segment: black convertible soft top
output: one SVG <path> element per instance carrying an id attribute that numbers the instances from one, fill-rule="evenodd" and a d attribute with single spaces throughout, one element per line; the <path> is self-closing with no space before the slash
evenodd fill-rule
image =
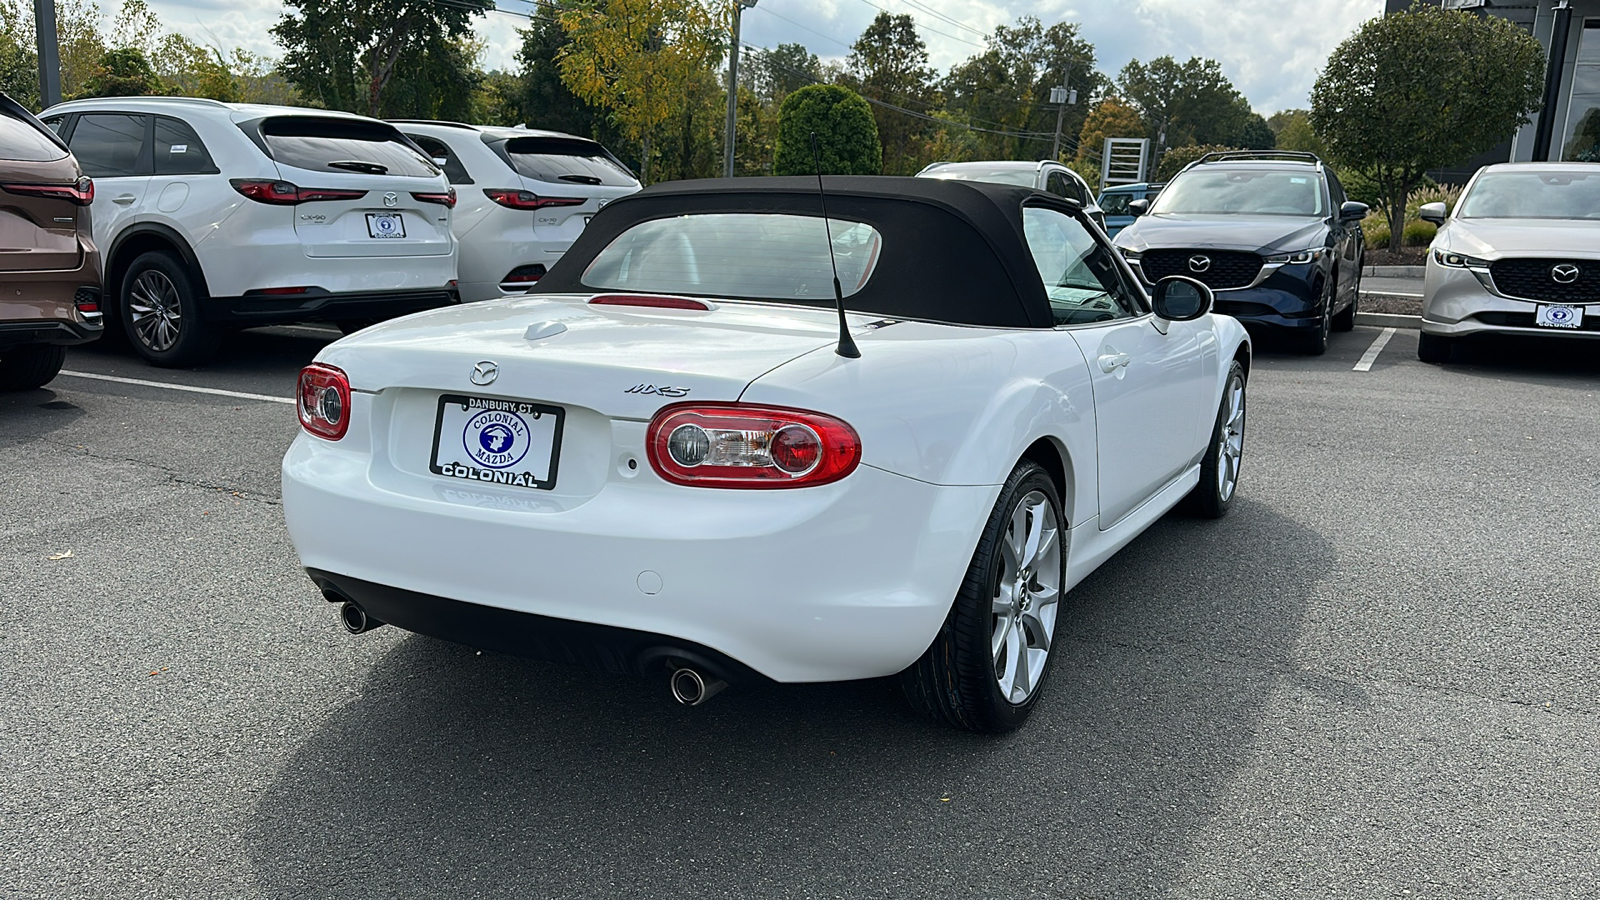
<path id="1" fill-rule="evenodd" d="M 865 222 L 883 235 L 883 249 L 874 274 L 864 288 L 845 300 L 847 309 L 890 317 L 995 327 L 1049 328 L 1053 321 L 1046 292 L 1024 238 L 1021 209 L 1027 202 L 1079 215 L 1075 206 L 1029 188 L 989 183 L 902 177 L 825 176 L 829 218 Z M 608 204 L 595 216 L 581 236 L 531 293 L 591 292 L 581 279 L 592 260 L 625 230 L 642 222 L 697 213 L 777 213 L 820 217 L 822 210 L 815 176 L 694 180 L 663 183 Z M 783 301 L 831 307 L 832 297 Z"/>

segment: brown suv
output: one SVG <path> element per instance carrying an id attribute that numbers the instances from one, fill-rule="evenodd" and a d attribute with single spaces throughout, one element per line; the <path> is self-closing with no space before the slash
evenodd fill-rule
<path id="1" fill-rule="evenodd" d="M 90 204 L 95 189 L 63 142 L 23 107 L 0 92 L 0 390 L 25 390 L 39 387 L 53 379 L 62 367 L 66 346 L 94 340 L 102 334 L 100 255 L 91 238 Z"/>

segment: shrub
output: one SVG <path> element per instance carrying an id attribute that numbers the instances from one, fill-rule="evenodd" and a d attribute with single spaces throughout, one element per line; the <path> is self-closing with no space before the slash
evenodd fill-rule
<path id="1" fill-rule="evenodd" d="M 1170 181 L 1184 167 L 1210 153 L 1239 149 L 1216 145 L 1188 145 L 1169 149 L 1161 156 L 1157 173 L 1154 180 L 1162 182 Z"/>
<path id="2" fill-rule="evenodd" d="M 882 151 L 876 124 L 870 107 L 862 97 L 850 89 L 835 85 L 817 84 L 804 87 L 789 94 L 780 108 L 775 145 L 774 175 L 808 175 L 818 173 L 818 163 L 812 152 L 811 135 L 816 135 L 821 171 L 826 174 L 867 175 L 879 174 L 882 166 Z"/>
<path id="3" fill-rule="evenodd" d="M 1437 226 L 1432 223 L 1418 220 L 1407 222 L 1403 231 L 1403 245 L 1412 247 L 1427 246 L 1431 243 L 1437 232 Z"/>

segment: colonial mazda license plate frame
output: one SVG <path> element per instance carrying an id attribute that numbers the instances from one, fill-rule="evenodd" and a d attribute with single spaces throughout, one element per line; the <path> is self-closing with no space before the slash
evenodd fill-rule
<path id="1" fill-rule="evenodd" d="M 1581 328 L 1584 315 L 1584 307 L 1575 305 L 1552 304 L 1536 306 L 1535 323 L 1539 327 L 1570 329 L 1576 329 Z"/>
<path id="2" fill-rule="evenodd" d="M 544 490 L 555 488 L 564 420 L 563 408 L 531 402 L 445 393 L 439 397 L 430 467 L 434 474 L 482 485 L 497 485 Z"/>
<path id="3" fill-rule="evenodd" d="M 366 219 L 369 237 L 375 239 L 404 239 L 406 235 L 403 214 L 397 213 L 366 213 Z"/>

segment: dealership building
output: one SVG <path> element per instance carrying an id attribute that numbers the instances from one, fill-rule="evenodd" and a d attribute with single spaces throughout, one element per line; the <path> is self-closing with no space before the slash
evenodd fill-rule
<path id="1" fill-rule="evenodd" d="M 1533 121 L 1521 129 L 1491 156 L 1473 162 L 1552 160 L 1600 161 L 1600 0 L 1431 0 L 1444 8 L 1475 11 L 1509 20 L 1530 32 L 1545 47 L 1548 70 L 1544 107 Z M 1401 12 L 1412 5 L 1412 0 L 1387 0 L 1387 13 Z"/>

